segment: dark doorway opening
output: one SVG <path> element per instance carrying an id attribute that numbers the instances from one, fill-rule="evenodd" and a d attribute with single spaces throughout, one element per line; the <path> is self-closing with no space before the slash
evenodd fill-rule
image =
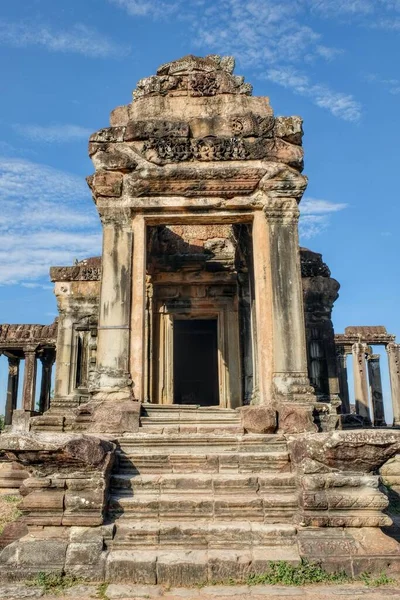
<path id="1" fill-rule="evenodd" d="M 174 404 L 195 404 L 204 406 L 219 405 L 218 380 L 217 335 L 217 319 L 176 320 L 174 322 L 173 358 L 174 364 Z"/>

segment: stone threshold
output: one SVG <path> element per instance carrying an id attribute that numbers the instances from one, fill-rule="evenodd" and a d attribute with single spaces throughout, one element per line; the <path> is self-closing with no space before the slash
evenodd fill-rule
<path id="1" fill-rule="evenodd" d="M 20 600 L 28 598 L 43 598 L 47 600 L 92 600 L 98 598 L 107 598 L 111 600 L 150 600 L 158 597 L 164 600 L 246 600 L 250 598 L 254 600 L 290 600 L 297 598 L 320 600 L 360 600 L 366 598 L 366 600 L 400 600 L 400 588 L 397 583 L 376 588 L 368 587 L 360 582 L 346 584 L 336 585 L 310 585 L 302 587 L 262 585 L 252 586 L 242 585 L 220 586 L 216 585 L 199 588 L 171 588 L 155 585 L 133 585 L 111 584 L 102 589 L 102 596 L 99 592 L 99 586 L 95 584 L 81 584 L 65 590 L 63 594 L 44 594 L 42 589 L 21 584 L 0 585 L 0 597 L 9 600 Z"/>

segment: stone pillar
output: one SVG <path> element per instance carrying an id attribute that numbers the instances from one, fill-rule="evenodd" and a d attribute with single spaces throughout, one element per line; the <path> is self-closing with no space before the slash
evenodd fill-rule
<path id="1" fill-rule="evenodd" d="M 19 369 L 20 359 L 15 357 L 8 357 L 8 381 L 6 402 L 5 411 L 5 425 L 11 425 L 12 421 L 12 416 L 13 412 L 17 407 L 18 386 L 19 376 Z"/>
<path id="2" fill-rule="evenodd" d="M 22 409 L 25 411 L 35 411 L 36 376 L 37 369 L 36 354 L 36 348 L 28 348 L 24 350 L 25 361 L 24 370 L 24 376 L 22 400 Z"/>
<path id="3" fill-rule="evenodd" d="M 268 225 L 271 272 L 271 287 L 267 292 L 272 295 L 273 323 L 273 350 L 274 370 L 273 379 L 275 396 L 283 401 L 312 402 L 316 400 L 313 388 L 310 385 L 308 376 L 303 298 L 301 279 L 298 233 L 298 223 L 299 213 L 296 198 L 272 198 L 264 208 Z M 256 247 L 255 253 L 259 252 Z"/>
<path id="4" fill-rule="evenodd" d="M 384 411 L 383 396 L 381 375 L 380 362 L 380 354 L 371 354 L 367 356 L 368 375 L 373 413 L 373 423 L 375 427 L 386 426 Z"/>
<path id="5" fill-rule="evenodd" d="M 337 350 L 337 356 L 338 374 L 340 394 L 340 398 L 342 403 L 341 410 L 342 414 L 350 414 L 350 407 L 349 388 L 348 383 L 347 360 L 347 353 L 343 347 L 339 347 Z"/>
<path id="6" fill-rule="evenodd" d="M 272 403 L 271 391 L 273 367 L 272 360 L 273 355 L 272 316 L 271 271 L 270 264 L 269 233 L 268 224 L 262 211 L 255 211 L 252 234 L 253 244 L 255 311 L 256 351 L 256 357 L 254 373 L 254 387 L 257 391 L 256 396 L 252 398 L 254 403 Z"/>
<path id="7" fill-rule="evenodd" d="M 397 426 L 400 425 L 400 345 L 393 342 L 390 342 L 386 347 L 388 355 L 391 390 L 393 413 L 393 424 Z"/>
<path id="8" fill-rule="evenodd" d="M 130 351 L 131 355 L 130 364 L 130 371 L 133 383 L 133 393 L 135 400 L 144 401 L 146 394 L 144 387 L 146 343 L 145 334 L 146 278 L 146 258 L 147 254 L 146 243 L 146 224 L 142 215 L 135 215 L 132 223 L 133 237 L 132 280 L 132 299 L 131 332 Z"/>
<path id="9" fill-rule="evenodd" d="M 359 342 L 352 345 L 353 364 L 353 372 L 355 397 L 356 413 L 365 419 L 367 423 L 371 421 L 369 406 L 368 391 L 366 364 L 366 356 L 369 348 L 367 344 Z"/>
<path id="10" fill-rule="evenodd" d="M 51 384 L 52 368 L 55 360 L 55 356 L 53 351 L 49 351 L 39 356 L 42 366 L 42 371 L 41 386 L 39 402 L 39 412 L 43 413 L 50 408 Z"/>
<path id="11" fill-rule="evenodd" d="M 129 374 L 129 337 L 131 300 L 132 228 L 128 210 L 127 214 L 120 212 L 102 215 L 103 231 L 102 274 L 100 298 L 96 373 L 90 387 L 92 392 L 120 392 L 121 397 L 126 397 L 131 382 Z"/>

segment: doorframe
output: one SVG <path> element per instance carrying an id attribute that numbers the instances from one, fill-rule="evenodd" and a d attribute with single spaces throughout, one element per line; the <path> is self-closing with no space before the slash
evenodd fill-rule
<path id="1" fill-rule="evenodd" d="M 183 307 L 169 307 L 161 300 L 156 310 L 155 345 L 153 372 L 156 380 L 154 387 L 156 403 L 165 404 L 173 404 L 174 399 L 173 376 L 173 320 L 210 319 L 217 319 L 217 349 L 219 404 L 214 406 L 225 408 L 236 408 L 242 404 L 238 312 L 234 308 L 232 299 L 217 300 L 214 307 L 196 306 L 191 305 L 190 309 Z"/>
<path id="2" fill-rule="evenodd" d="M 217 314 L 213 315 L 202 315 L 198 318 L 194 315 L 189 316 L 185 315 L 181 316 L 179 314 L 172 318 L 172 345 L 174 350 L 175 342 L 175 333 L 174 326 L 177 321 L 205 321 L 209 322 L 216 323 L 216 330 L 213 331 L 216 333 L 215 339 L 216 343 L 216 350 L 217 350 L 215 358 L 217 363 L 216 367 L 216 375 L 218 379 L 218 389 L 217 393 L 218 397 L 218 403 L 209 405 L 203 405 L 213 407 L 220 405 L 220 401 L 221 391 L 219 381 L 220 383 L 220 375 L 219 371 L 220 363 L 220 337 L 219 326 L 220 320 Z M 173 349 L 172 368 L 173 374 L 175 369 L 174 359 L 175 361 L 174 351 Z M 175 392 L 173 384 L 172 389 L 173 396 L 175 396 L 174 392 Z M 173 378 L 174 381 L 174 374 Z"/>

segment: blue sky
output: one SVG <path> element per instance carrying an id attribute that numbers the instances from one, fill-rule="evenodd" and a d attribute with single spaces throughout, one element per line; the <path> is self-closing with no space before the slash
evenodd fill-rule
<path id="1" fill-rule="evenodd" d="M 16 0 L 0 4 L 1 107 L 0 160 L 0 322 L 51 322 L 57 312 L 48 273 L 49 265 L 69 264 L 75 259 L 100 253 L 100 226 L 84 177 L 94 170 L 87 156 L 87 138 L 91 132 L 108 125 L 109 112 L 117 105 L 127 104 L 138 79 L 153 74 L 159 64 L 186 54 L 234 54 L 237 62 L 236 71 L 254 85 L 254 95 L 268 95 L 277 115 L 300 114 L 304 119 L 305 172 L 311 180 L 302 204 L 301 243 L 321 253 L 342 286 L 333 317 L 337 332 L 350 324 L 385 324 L 390 332 L 400 334 L 398 233 L 399 221 L 399 117 L 400 83 L 399 62 L 400 0 L 235 0 L 174 0 L 162 2 L 154 0 Z"/>

